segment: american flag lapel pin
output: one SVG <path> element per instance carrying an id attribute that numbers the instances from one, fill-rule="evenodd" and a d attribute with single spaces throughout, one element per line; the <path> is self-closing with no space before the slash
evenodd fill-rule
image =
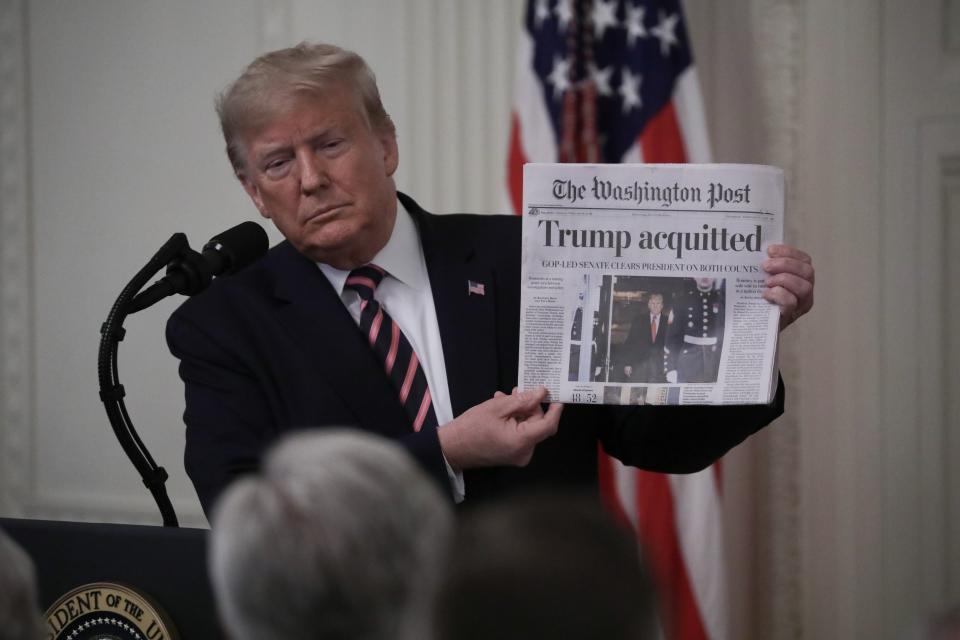
<path id="1" fill-rule="evenodd" d="M 477 295 L 481 296 L 485 295 L 485 286 L 483 283 L 471 280 L 468 280 L 468 295 Z"/>

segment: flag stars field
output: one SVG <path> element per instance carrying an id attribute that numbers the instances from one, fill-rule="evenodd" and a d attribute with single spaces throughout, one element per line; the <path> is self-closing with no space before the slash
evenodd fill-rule
<path id="1" fill-rule="evenodd" d="M 591 63 L 590 68 L 590 76 L 599 95 L 604 96 L 613 96 L 613 91 L 610 84 L 613 67 L 609 66 L 601 69 Z"/>
<path id="2" fill-rule="evenodd" d="M 534 31 L 551 40 L 550 62 L 540 67 L 539 74 L 554 114 L 558 117 L 567 93 L 591 85 L 610 110 L 624 118 L 642 118 L 629 126 L 640 126 L 659 109 L 670 88 L 662 84 L 663 77 L 658 60 L 668 61 L 679 70 L 689 64 L 689 54 L 685 52 L 684 28 L 676 0 L 658 0 L 652 6 L 645 1 L 642 5 L 635 0 L 596 0 L 583 6 L 583 14 L 578 17 L 576 4 L 571 0 L 530 0 L 530 25 Z M 581 66 L 575 64 L 576 55 L 568 50 L 567 38 L 575 25 L 580 23 L 593 36 L 594 58 Z M 609 64 L 610 56 L 616 57 L 618 50 L 631 52 L 627 66 Z M 649 77 L 643 72 L 651 69 L 656 72 Z"/>
<path id="3" fill-rule="evenodd" d="M 560 0 L 556 7 L 555 12 L 558 19 L 558 28 L 561 32 L 565 32 L 574 15 L 573 8 L 573 0 Z"/>
<path id="4" fill-rule="evenodd" d="M 635 77 L 631 72 L 629 67 L 623 67 L 621 72 L 622 76 L 622 81 L 618 93 L 621 97 L 623 101 L 623 112 L 627 113 L 634 108 L 638 108 L 642 106 L 642 101 L 640 95 L 640 87 L 642 80 L 642 76 L 638 74 Z"/>
<path id="5" fill-rule="evenodd" d="M 554 87 L 554 99 L 560 99 L 565 91 L 570 88 L 571 84 L 570 75 L 570 61 L 559 56 L 555 56 L 554 61 L 553 68 L 546 80 Z"/>
<path id="6" fill-rule="evenodd" d="M 615 27 L 619 26 L 616 16 L 617 3 L 616 0 L 595 0 L 592 13 L 592 20 L 594 27 L 595 35 L 598 39 L 602 39 L 607 28 Z"/>
<path id="7" fill-rule="evenodd" d="M 549 7 L 549 0 L 536 0 L 534 14 L 535 24 L 536 28 L 541 28 L 543 22 L 550 18 L 551 13 Z"/>
<path id="8" fill-rule="evenodd" d="M 660 12 L 660 23 L 651 29 L 651 33 L 660 40 L 661 55 L 665 57 L 669 55 L 671 46 L 679 46 L 679 41 L 676 35 L 676 29 L 679 19 L 679 14 L 674 14 L 667 16 L 662 12 Z"/>
<path id="9" fill-rule="evenodd" d="M 627 43 L 631 48 L 635 46 L 637 39 L 648 37 L 648 33 L 644 24 L 645 11 L 645 7 L 628 6 L 626 10 L 627 14 L 625 23 Z"/>

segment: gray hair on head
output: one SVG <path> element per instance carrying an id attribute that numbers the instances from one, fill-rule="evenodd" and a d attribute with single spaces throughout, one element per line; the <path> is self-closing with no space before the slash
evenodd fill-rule
<path id="1" fill-rule="evenodd" d="M 32 561 L 25 551 L 3 531 L 0 529 L 0 637 L 4 640 L 39 640 L 45 636 L 42 627 L 38 604 L 35 570 Z"/>
<path id="2" fill-rule="evenodd" d="M 345 87 L 359 97 L 367 123 L 375 132 L 394 132 L 394 126 L 381 101 L 374 74 L 362 57 L 355 53 L 330 44 L 302 42 L 296 46 L 265 53 L 248 65 L 241 75 L 217 97 L 216 107 L 225 141 L 228 156 L 235 172 L 239 175 L 244 171 L 245 150 L 242 139 L 244 135 L 258 131 L 279 115 L 302 101 L 320 99 L 334 87 Z"/>
<path id="3" fill-rule="evenodd" d="M 323 429 L 289 435 L 268 453 L 261 474 L 242 479 L 230 486 L 215 508 L 209 561 L 211 577 L 224 626 L 234 640 L 283 640 L 306 638 L 377 640 L 391 638 L 414 640 L 429 638 L 434 598 L 452 531 L 452 512 L 447 499 L 402 447 L 390 441 L 358 431 Z"/>

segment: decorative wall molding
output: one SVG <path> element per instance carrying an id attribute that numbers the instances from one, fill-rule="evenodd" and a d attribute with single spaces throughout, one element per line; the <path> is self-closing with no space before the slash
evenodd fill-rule
<path id="1" fill-rule="evenodd" d="M 796 410 L 804 405 L 802 385 L 791 384 L 789 390 L 790 409 L 768 432 L 757 457 L 756 488 L 759 496 L 756 567 L 758 600 L 754 608 L 757 637 L 777 639 L 801 637 L 802 633 L 802 599 L 800 553 L 799 427 L 801 418 Z M 752 61 L 757 75 L 761 102 L 761 159 L 784 169 L 787 197 L 784 235 L 788 243 L 804 246 L 801 193 L 798 168 L 798 144 L 800 125 L 800 88 L 803 54 L 803 0 L 754 0 L 751 4 L 751 29 L 756 39 Z M 781 343 L 779 358 L 781 369 L 796 377 L 800 368 L 799 345 L 787 333 Z"/>
<path id="2" fill-rule="evenodd" d="M 944 81 L 951 83 L 960 83 L 960 0 L 944 0 L 939 8 L 938 22 L 941 26 L 941 32 L 939 42 L 940 71 Z"/>
<path id="3" fill-rule="evenodd" d="M 0 445 L 0 507 L 5 515 L 20 515 L 31 490 L 32 472 L 32 368 L 31 364 L 32 338 L 31 327 L 29 189 L 27 126 L 27 87 L 25 29 L 25 3 L 21 0 L 0 0 L 0 102 L 0 315 L 0 350 L 2 362 Z"/>
<path id="4" fill-rule="evenodd" d="M 957 322 L 960 299 L 955 291 L 960 271 L 954 243 L 958 241 L 957 204 L 950 199 L 955 179 L 955 158 L 960 156 L 960 57 L 951 43 L 951 29 L 956 28 L 958 2 L 887 0 L 882 5 L 882 171 L 880 293 L 881 346 L 879 409 L 882 503 L 880 537 L 882 561 L 875 619 L 891 634 L 960 598 L 957 576 L 960 572 L 957 502 L 960 496 L 956 466 L 958 417 L 956 395 Z"/>
<path id="5" fill-rule="evenodd" d="M 945 415 L 946 415 L 944 452 L 946 461 L 944 482 L 947 488 L 942 506 L 946 517 L 945 536 L 948 545 L 946 552 L 945 599 L 950 602 L 960 601 L 960 470 L 955 462 L 960 459 L 960 398 L 957 393 L 947 392 L 946 397 Z M 943 209 L 946 222 L 946 237 L 950 247 L 960 246 L 960 145 L 954 153 L 942 159 L 941 163 L 944 200 Z M 960 370 L 955 364 L 960 358 L 960 338 L 955 331 L 948 330 L 945 353 L 946 363 L 945 388 L 949 390 L 960 389 Z M 948 328 L 960 326 L 960 292 L 953 286 L 947 295 L 945 316 Z M 947 253 L 946 273 L 955 276 L 960 276 L 960 256 L 955 249 Z"/>
<path id="6" fill-rule="evenodd" d="M 386 74 L 397 73 L 403 78 L 404 112 L 397 123 L 401 154 L 400 189 L 409 189 L 426 209 L 439 213 L 465 211 L 483 213 L 504 213 L 505 172 L 512 100 L 516 44 L 520 29 L 523 4 L 521 0 L 487 3 L 440 0 L 409 0 L 407 9 L 398 24 L 405 50 L 395 56 L 397 69 L 375 69 L 382 85 L 390 80 Z"/>
<path id="7" fill-rule="evenodd" d="M 960 415 L 954 386 L 960 379 L 956 372 L 956 358 L 960 356 L 960 341 L 954 329 L 960 324 L 960 292 L 955 291 L 955 284 L 960 278 L 960 260 L 957 256 L 956 243 L 960 242 L 960 118 L 924 118 L 919 124 L 919 210 L 917 214 L 917 233 L 920 248 L 916 287 L 919 292 L 919 357 L 916 369 L 919 414 L 916 427 L 919 455 L 923 462 L 918 475 L 920 571 L 923 602 L 946 606 L 960 598 L 960 543 L 954 534 L 960 533 L 960 479 L 954 468 L 960 447 L 956 433 L 960 426 Z"/>
<path id="8" fill-rule="evenodd" d="M 949 55 L 960 57 L 960 0 L 944 0 L 940 8 L 941 12 L 940 24 L 942 24 L 943 31 L 942 36 L 942 50 Z"/>

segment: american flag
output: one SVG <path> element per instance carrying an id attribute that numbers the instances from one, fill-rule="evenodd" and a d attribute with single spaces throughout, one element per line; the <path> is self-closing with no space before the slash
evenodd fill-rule
<path id="1" fill-rule="evenodd" d="M 485 295 L 485 284 L 471 280 L 468 280 L 468 295 L 477 295 L 481 296 Z"/>
<path id="2" fill-rule="evenodd" d="M 689 40 L 678 0 L 529 0 L 518 49 L 518 63 L 508 163 L 507 191 L 513 211 L 519 213 L 522 205 L 522 165 L 526 162 L 710 162 L 710 152 L 701 96 L 693 65 Z M 599 452 L 599 478 L 604 497 L 616 514 L 634 527 L 653 572 L 662 602 L 661 622 L 664 633 L 669 640 L 719 639 L 728 637 L 726 589 L 718 466 L 692 475 L 672 476 L 630 469 Z"/>

